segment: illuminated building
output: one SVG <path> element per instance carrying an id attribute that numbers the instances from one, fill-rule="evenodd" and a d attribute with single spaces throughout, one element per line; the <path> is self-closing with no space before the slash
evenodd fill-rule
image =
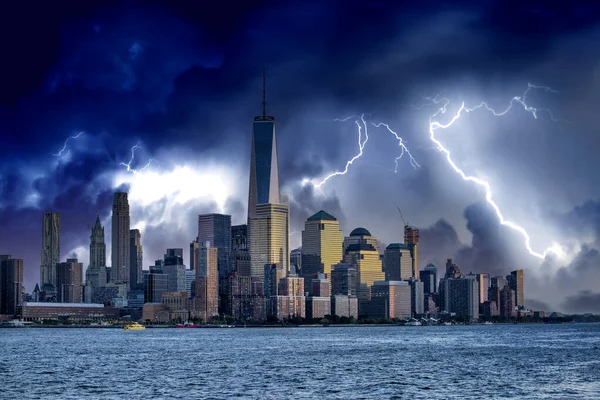
<path id="1" fill-rule="evenodd" d="M 411 317 L 411 290 L 410 283 L 405 281 L 376 281 L 371 289 L 371 300 L 367 302 L 362 302 L 366 305 L 360 308 L 360 314 L 372 318 L 398 318 L 402 319 Z"/>
<path id="2" fill-rule="evenodd" d="M 44 212 L 42 222 L 42 248 L 41 255 L 40 278 L 40 283 L 42 291 L 56 291 L 56 266 L 60 261 L 60 214 L 53 212 Z"/>
<path id="3" fill-rule="evenodd" d="M 353 296 L 343 295 L 333 295 L 331 298 L 331 314 L 340 317 L 352 317 L 356 319 L 358 318 L 358 301 L 357 297 Z"/>
<path id="4" fill-rule="evenodd" d="M 255 208 L 254 216 L 249 223 L 250 230 L 249 241 L 251 268 L 251 275 L 264 278 L 264 268 L 265 264 L 279 264 L 287 272 L 289 269 L 289 206 L 284 204 L 258 204 Z"/>
<path id="5" fill-rule="evenodd" d="M 386 247 L 384 254 L 384 262 L 383 262 L 385 274 L 385 279 L 389 281 L 399 281 L 413 279 L 413 266 L 412 251 L 406 244 L 392 243 Z"/>
<path id="6" fill-rule="evenodd" d="M 488 293 L 490 285 L 490 275 L 487 273 L 479 273 L 481 274 L 476 274 L 476 279 L 478 283 L 479 293 L 479 300 L 480 304 L 482 304 L 487 301 L 488 301 Z"/>
<path id="7" fill-rule="evenodd" d="M 196 295 L 195 302 L 195 315 L 206 322 L 218 314 L 218 248 L 211 247 L 211 243 L 201 242 L 199 249 L 198 271 L 197 269 L 195 291 Z"/>
<path id="8" fill-rule="evenodd" d="M 130 219 L 128 198 L 128 194 L 124 192 L 115 192 L 114 195 L 112 213 L 111 260 L 111 281 L 118 283 L 127 282 L 129 278 L 130 254 Z"/>
<path id="9" fill-rule="evenodd" d="M 342 259 L 342 242 L 343 236 L 339 226 L 339 221 L 334 217 L 322 210 L 307 219 L 305 223 L 305 228 L 302 234 L 302 275 L 305 280 L 305 286 L 311 294 L 312 285 L 310 283 L 314 276 L 318 274 L 325 274 L 328 278 L 331 272 L 331 265 L 340 263 Z"/>
<path id="10" fill-rule="evenodd" d="M 344 259 L 344 263 L 349 264 L 355 267 L 358 273 L 357 292 L 358 297 L 364 299 L 368 297 L 368 291 L 375 281 L 382 281 L 386 278 L 382 268 L 382 264 L 379 255 L 378 248 L 373 245 L 373 240 L 376 244 L 376 240 L 365 228 L 357 228 L 351 232 L 350 237 L 346 239 L 348 244 L 345 248 Z"/>

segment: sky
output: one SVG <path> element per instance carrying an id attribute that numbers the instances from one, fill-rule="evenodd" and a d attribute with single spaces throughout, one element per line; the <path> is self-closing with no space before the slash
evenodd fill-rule
<path id="1" fill-rule="evenodd" d="M 403 224 L 397 206 L 409 223 L 421 229 L 421 268 L 431 261 L 442 270 L 449 257 L 465 272 L 504 275 L 515 269 L 525 269 L 525 305 L 535 309 L 566 312 L 600 312 L 600 219 L 597 111 L 600 105 L 600 5 L 590 2 L 452 2 L 277 2 L 261 1 L 212 5 L 179 1 L 86 2 L 62 8 L 51 4 L 7 3 L 0 18 L 0 137 L 0 253 L 24 259 L 26 288 L 30 291 L 39 279 L 42 211 L 61 212 L 61 258 L 78 257 L 87 267 L 90 228 L 99 214 L 109 244 L 112 195 L 117 190 L 129 191 L 132 228 L 141 229 L 145 269 L 163 256 L 166 248 L 187 248 L 196 235 L 198 213 L 231 213 L 234 225 L 246 222 L 252 119 L 261 113 L 262 69 L 267 66 L 267 113 L 275 116 L 282 192 L 290 195 L 291 247 L 299 247 L 305 218 L 322 209 L 338 218 L 345 235 L 358 226 L 365 227 L 384 244 L 402 241 Z M 489 191 L 504 219 L 520 226 L 521 232 L 501 223 L 482 186 L 462 178 L 430 135 L 431 122 L 452 126 L 434 131 L 434 137 L 450 154 L 455 167 L 489 185 Z M 462 106 L 472 108 L 484 102 L 499 113 L 513 106 L 501 117 L 482 107 L 452 120 Z M 383 121 L 399 136 L 416 163 L 403 153 L 396 136 L 385 128 Z M 354 157 L 345 174 L 335 176 L 319 185 L 327 175 L 343 170 Z M 530 237 L 531 251 L 542 254 L 539 258 L 527 251 L 524 232 Z"/>

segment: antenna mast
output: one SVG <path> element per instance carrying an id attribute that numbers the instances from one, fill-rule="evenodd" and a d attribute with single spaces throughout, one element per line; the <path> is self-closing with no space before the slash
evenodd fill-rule
<path id="1" fill-rule="evenodd" d="M 263 100 L 262 104 L 263 108 L 263 119 L 266 119 L 266 64 L 263 68 Z"/>

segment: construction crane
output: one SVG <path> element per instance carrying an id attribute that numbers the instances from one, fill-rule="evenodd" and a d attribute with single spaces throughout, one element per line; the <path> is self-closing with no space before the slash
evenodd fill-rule
<path id="1" fill-rule="evenodd" d="M 401 210 L 399 206 L 397 206 L 397 208 L 400 214 L 401 218 L 403 221 L 405 226 L 408 226 L 409 225 L 407 221 L 404 218 Z"/>

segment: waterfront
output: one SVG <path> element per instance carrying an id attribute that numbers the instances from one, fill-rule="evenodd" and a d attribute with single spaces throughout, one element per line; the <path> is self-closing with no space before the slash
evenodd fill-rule
<path id="1" fill-rule="evenodd" d="M 3 379 L 1 398 L 233 398 L 364 398 L 596 398 L 600 390 L 600 324 L 526 325 L 492 325 L 416 327 L 363 327 L 232 329 L 155 329 L 133 332 L 111 329 L 0 329 L 0 375 Z"/>

